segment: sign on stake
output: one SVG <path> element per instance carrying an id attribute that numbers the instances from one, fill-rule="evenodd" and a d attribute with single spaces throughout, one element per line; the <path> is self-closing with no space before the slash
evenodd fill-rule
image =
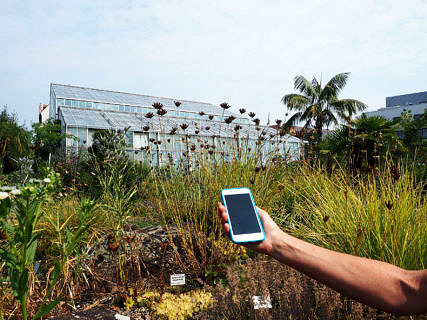
<path id="1" fill-rule="evenodd" d="M 254 305 L 254 309 L 271 308 L 272 308 L 270 296 L 263 297 L 261 296 L 253 296 L 252 299 Z"/>
<path id="2" fill-rule="evenodd" d="M 170 275 L 170 282 L 171 286 L 178 285 L 185 285 L 185 274 L 172 274 L 174 275 Z"/>

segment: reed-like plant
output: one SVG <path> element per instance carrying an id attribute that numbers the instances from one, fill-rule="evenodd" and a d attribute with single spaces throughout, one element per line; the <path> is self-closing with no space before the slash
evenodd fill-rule
<path id="1" fill-rule="evenodd" d="M 336 170 L 331 175 L 321 170 L 315 170 L 305 167 L 299 167 L 293 176 L 283 182 L 283 195 L 290 211 L 286 212 L 286 218 L 281 220 L 283 227 L 296 236 L 321 246 L 335 250 L 370 258 L 382 260 L 407 269 L 422 269 L 427 267 L 427 202 L 422 194 L 423 184 L 416 181 L 413 170 L 405 167 L 398 171 L 395 166 L 389 166 L 385 168 L 367 176 L 351 177 L 343 170 Z M 283 211 L 281 216 L 276 216 L 277 220 L 283 217 Z"/>

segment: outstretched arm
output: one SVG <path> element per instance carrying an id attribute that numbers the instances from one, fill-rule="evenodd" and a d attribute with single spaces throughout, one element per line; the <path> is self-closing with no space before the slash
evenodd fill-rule
<path id="1" fill-rule="evenodd" d="M 418 314 L 427 312 L 427 269 L 418 271 L 408 271 L 387 263 L 341 253 L 319 247 L 288 235 L 279 228 L 264 210 L 257 208 L 266 234 L 265 240 L 259 243 L 246 245 L 250 248 L 258 252 L 267 254 L 279 261 L 299 271 L 347 296 L 370 306 L 395 314 Z M 228 216 L 223 205 L 218 202 L 218 212 L 225 230 L 228 234 L 229 228 L 227 221 Z"/>

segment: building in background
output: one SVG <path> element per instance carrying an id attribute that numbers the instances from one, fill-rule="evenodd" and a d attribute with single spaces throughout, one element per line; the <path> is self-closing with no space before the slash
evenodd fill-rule
<path id="1" fill-rule="evenodd" d="M 39 106 L 39 122 L 42 123 L 46 123 L 48 120 L 50 116 L 49 109 L 49 105 L 40 103 Z"/>
<path id="2" fill-rule="evenodd" d="M 386 107 L 370 112 L 364 112 L 368 116 L 381 116 L 391 121 L 400 120 L 402 112 L 406 111 L 411 113 L 413 119 L 418 119 L 427 109 L 427 91 L 423 92 L 400 95 L 396 96 L 386 97 Z M 420 135 L 423 139 L 427 139 L 427 128 L 420 128 L 419 131 Z M 401 131 L 397 131 L 398 135 L 401 139 L 403 134 Z"/>
<path id="3" fill-rule="evenodd" d="M 128 154 L 135 160 L 148 161 L 156 166 L 171 159 L 176 164 L 189 152 L 199 152 L 203 150 L 210 153 L 219 159 L 231 159 L 233 151 L 245 149 L 249 152 L 257 151 L 263 160 L 270 156 L 299 159 L 301 152 L 301 144 L 299 139 L 289 135 L 280 135 L 279 130 L 266 126 L 256 125 L 248 118 L 241 114 L 237 114 L 215 105 L 207 103 L 150 96 L 58 84 L 50 84 L 50 102 L 49 111 L 51 120 L 60 120 L 63 132 L 73 135 L 79 139 L 66 138 L 62 145 L 66 153 L 72 153 L 91 146 L 95 132 L 104 129 L 122 130 L 129 128 L 125 135 Z M 157 103 L 162 104 L 162 109 L 167 112 L 163 115 L 157 115 L 157 109 L 152 106 Z M 225 123 L 225 118 L 234 119 L 230 124 Z"/>

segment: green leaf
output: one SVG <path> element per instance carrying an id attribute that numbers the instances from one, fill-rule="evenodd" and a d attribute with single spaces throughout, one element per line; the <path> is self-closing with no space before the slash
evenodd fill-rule
<path id="1" fill-rule="evenodd" d="M 48 304 L 41 307 L 41 309 L 39 309 L 32 319 L 33 320 L 37 320 L 39 319 L 50 312 L 59 302 L 61 298 L 62 297 L 59 297 L 57 298 Z"/>
<path id="2" fill-rule="evenodd" d="M 37 248 L 37 239 L 35 236 L 30 243 L 28 248 L 27 248 L 25 260 L 25 265 L 27 265 L 31 264 L 34 260 L 35 253 Z"/>

